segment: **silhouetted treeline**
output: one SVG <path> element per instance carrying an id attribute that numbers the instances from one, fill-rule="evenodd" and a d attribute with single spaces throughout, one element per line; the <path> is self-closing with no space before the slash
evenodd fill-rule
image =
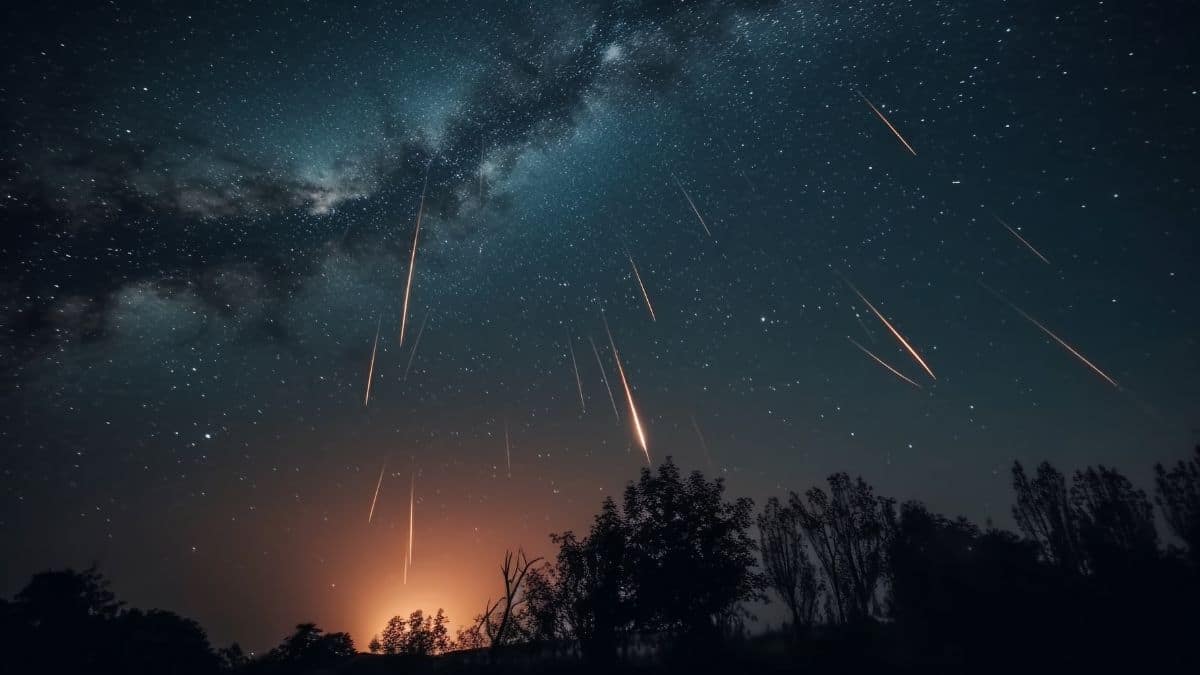
<path id="1" fill-rule="evenodd" d="M 312 623 L 300 624 L 277 648 L 250 660 L 237 645 L 215 651 L 199 624 L 166 611 L 125 609 L 96 570 L 41 572 L 10 601 L 0 601 L 1 671 L 17 673 L 343 673 L 574 671 L 708 672 L 719 669 L 741 672 L 1199 672 L 1196 608 L 1200 595 L 1200 446 L 1193 458 L 1170 467 L 1157 466 L 1153 499 L 1112 467 L 1086 467 L 1069 478 L 1045 462 L 1031 476 L 1019 462 L 1012 467 L 1014 533 L 930 512 L 922 503 L 880 497 L 865 480 L 836 473 L 822 486 L 768 501 L 756 516 L 751 500 L 726 498 L 723 481 L 694 472 L 685 478 L 671 460 L 629 484 L 621 501 L 607 499 L 587 532 L 550 535 L 559 550 L 550 561 L 509 552 L 500 567 L 503 589 L 485 604 L 476 622 L 449 638 L 445 613 L 396 616 L 370 643 L 371 654 L 358 654 L 348 633 L 326 633 Z M 784 630 L 749 636 L 747 606 L 768 597 L 782 602 L 790 619 Z M 1156 526 L 1155 503 L 1170 534 L 1165 546 Z"/>

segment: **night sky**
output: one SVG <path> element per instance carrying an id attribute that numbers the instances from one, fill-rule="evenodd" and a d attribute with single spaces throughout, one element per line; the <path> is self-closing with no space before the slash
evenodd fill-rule
<path id="1" fill-rule="evenodd" d="M 479 2 L 100 4 L 10 3 L 0 17 L 0 542 L 0 591 L 7 597 L 43 568 L 98 564 L 131 606 L 167 608 L 199 620 L 215 643 L 266 649 L 303 619 L 352 633 L 361 648 L 391 615 L 444 607 L 456 624 L 470 620 L 496 592 L 505 548 L 551 553 L 547 533 L 581 527 L 646 464 L 603 319 L 608 321 L 655 464 L 665 459 L 725 477 L 730 493 L 757 499 L 806 489 L 836 470 L 860 473 L 883 494 L 1011 528 L 1010 463 L 1113 464 L 1147 488 L 1153 464 L 1188 454 L 1200 420 L 1199 103 L 1195 23 L 1184 2 L 600 2 L 546 0 L 486 8 Z M 425 193 L 403 346 L 398 340 L 423 185 Z M 412 561 L 404 584 L 411 485 L 415 500 Z M 853 289 L 884 316 L 937 377 L 932 377 Z M 363 404 L 377 326 L 381 326 L 368 406 Z"/>

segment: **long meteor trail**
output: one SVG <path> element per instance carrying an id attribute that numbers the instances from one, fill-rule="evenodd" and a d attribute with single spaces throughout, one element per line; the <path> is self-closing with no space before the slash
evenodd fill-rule
<path id="1" fill-rule="evenodd" d="M 511 446 L 508 421 L 506 416 L 504 422 L 504 430 L 507 477 L 511 479 Z"/>
<path id="2" fill-rule="evenodd" d="M 368 524 L 372 523 L 373 516 L 385 474 L 386 468 L 386 458 L 381 467 L 381 471 L 379 476 L 369 512 Z"/>
<path id="3" fill-rule="evenodd" d="M 981 281 L 977 282 L 986 290 L 1006 304 L 1024 318 L 1036 326 L 1086 366 L 1114 387 L 1120 390 L 1120 385 L 1111 377 L 1095 365 L 1077 350 L 1036 319 L 1017 306 L 1000 293 Z"/>
<path id="4" fill-rule="evenodd" d="M 635 404 L 630 386 L 622 365 L 621 359 L 606 318 L 604 318 L 604 323 L 618 370 L 626 396 L 630 414 L 639 444 L 643 450 L 647 464 L 652 466 L 645 433 Z"/>
<path id="5" fill-rule="evenodd" d="M 399 345 L 403 346 L 406 330 L 409 304 L 415 269 L 415 261 L 427 187 L 430 168 L 432 164 L 432 159 L 426 169 L 415 226 L 406 285 L 404 296 L 401 327 L 399 335 Z"/>
<path id="6" fill-rule="evenodd" d="M 603 364 L 593 339 L 589 336 L 589 341 L 601 372 L 602 378 L 606 388 L 614 414 L 619 422 L 620 418 L 619 413 L 611 387 L 607 379 L 606 370 Z"/>
<path id="7" fill-rule="evenodd" d="M 1052 263 L 1039 251 L 1006 222 L 994 214 L 993 217 L 1001 224 L 1021 243 L 1044 263 L 1048 265 Z"/>
<path id="8" fill-rule="evenodd" d="M 367 407 L 369 403 L 377 352 L 382 316 L 377 323 L 377 330 L 375 335 L 374 344 L 370 361 L 364 401 L 364 407 Z"/>
<path id="9" fill-rule="evenodd" d="M 692 209 L 707 235 L 711 238 L 712 234 L 707 225 L 703 217 L 690 196 L 688 192 L 684 187 L 678 177 L 673 174 L 671 174 L 688 203 Z"/>
<path id="10" fill-rule="evenodd" d="M 408 570 L 412 563 L 414 532 L 414 524 L 415 520 L 414 516 L 415 506 L 415 471 L 412 475 L 410 489 L 410 505 L 409 536 L 407 554 L 405 561 L 404 572 L 404 579 L 403 583 L 407 585 Z"/>
<path id="11" fill-rule="evenodd" d="M 631 254 L 627 253 L 635 278 L 639 286 L 650 315 L 652 320 L 656 322 L 656 318 L 654 310 L 646 288 L 640 275 L 639 270 Z"/>
<path id="12" fill-rule="evenodd" d="M 860 92 L 857 92 L 859 95 L 892 132 L 896 137 L 913 156 L 917 155 L 916 151 L 900 133 L 892 123 L 878 109 L 875 105 Z"/>
<path id="13" fill-rule="evenodd" d="M 847 336 L 848 340 L 871 358 L 893 374 L 918 389 L 922 389 L 920 385 L 897 370 L 858 342 Z"/>
<path id="14" fill-rule="evenodd" d="M 582 413 L 586 414 L 586 406 L 580 374 L 578 367 L 575 353 L 573 349 L 573 341 L 568 328 L 566 334 L 568 346 L 581 406 Z"/>
<path id="15" fill-rule="evenodd" d="M 860 298 L 910 354 L 932 379 L 936 380 L 936 377 L 931 369 L 920 355 L 900 333 L 851 282 L 843 277 L 847 284 Z"/>
<path id="16" fill-rule="evenodd" d="M 414 358 L 420 343 L 421 337 L 430 314 L 432 310 L 427 310 L 418 331 L 404 372 L 403 381 L 407 381 L 408 375 L 413 363 Z"/>

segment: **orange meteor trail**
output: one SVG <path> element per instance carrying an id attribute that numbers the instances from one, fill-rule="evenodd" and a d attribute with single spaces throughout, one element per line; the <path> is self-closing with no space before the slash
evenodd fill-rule
<path id="1" fill-rule="evenodd" d="M 413 541 L 414 514 L 415 506 L 415 472 L 412 476 L 410 490 L 410 510 L 409 533 L 408 549 L 404 569 L 404 578 L 403 583 L 407 585 L 408 570 L 412 563 Z"/>
<path id="2" fill-rule="evenodd" d="M 602 379 L 606 387 L 614 413 L 618 420 L 620 419 L 618 409 L 615 403 L 615 398 L 613 395 L 611 387 L 607 378 L 606 371 L 599 354 L 593 339 L 589 335 L 589 340 L 602 375 Z"/>
<path id="3" fill-rule="evenodd" d="M 904 375 L 866 348 L 848 336 L 847 339 L 870 357 L 889 371 L 906 382 L 919 389 L 921 389 L 920 385 Z"/>
<path id="4" fill-rule="evenodd" d="M 506 465 L 508 478 L 511 478 L 511 448 L 508 421 L 505 417 L 504 422 L 505 448 L 506 454 Z"/>
<path id="5" fill-rule="evenodd" d="M 409 303 L 415 268 L 415 259 L 417 252 L 417 247 L 428 181 L 429 171 L 432 161 L 427 167 L 420 199 L 414 234 L 403 304 L 402 320 L 398 344 L 403 345 L 406 329 Z"/>
<path id="6" fill-rule="evenodd" d="M 857 92 L 862 99 L 866 102 L 875 113 L 887 126 L 913 156 L 918 155 L 913 148 L 898 131 L 896 128 L 861 92 Z"/>
<path id="7" fill-rule="evenodd" d="M 699 221 L 707 235 L 711 238 L 712 235 L 701 214 L 687 191 L 683 186 L 679 179 L 673 173 L 671 174 Z"/>
<path id="8" fill-rule="evenodd" d="M 581 379 L 575 354 L 573 348 L 573 342 L 568 328 L 566 333 L 567 337 L 567 343 L 573 368 L 581 405 L 582 412 L 586 415 L 586 405 L 583 392 Z"/>
<path id="9" fill-rule="evenodd" d="M 610 329 L 605 318 L 604 322 L 606 330 L 622 382 L 627 399 L 630 414 L 639 443 L 643 450 L 648 465 L 652 465 L 648 449 L 648 445 L 642 424 L 640 420 L 628 381 L 624 371 L 622 363 Z"/>
<path id="10" fill-rule="evenodd" d="M 1006 297 L 980 281 L 979 284 L 1011 308 L 1040 329 L 1080 361 L 1114 387 L 1120 390 L 1120 385 L 1112 378 L 1096 366 L 1073 347 L 1059 337 L 1040 322 L 1010 301 Z"/>
<path id="11" fill-rule="evenodd" d="M 927 373 L 933 379 L 937 379 L 933 372 L 920 355 L 898 331 L 892 325 L 865 297 L 854 285 L 847 280 L 845 280 L 847 284 L 862 300 L 885 326 L 897 339 L 917 362 Z"/>
<path id="12" fill-rule="evenodd" d="M 368 406 L 370 396 L 377 351 L 379 336 L 381 325 L 381 316 L 377 326 L 369 369 L 364 400 L 364 407 Z"/>
<path id="13" fill-rule="evenodd" d="M 373 516 L 376 506 L 386 468 L 386 459 L 383 463 L 372 502 L 369 513 L 368 524 L 372 523 Z"/>
<path id="14" fill-rule="evenodd" d="M 640 288 L 652 320 L 656 322 L 656 316 L 646 289 L 639 272 L 638 268 L 631 255 L 627 253 L 636 280 Z"/>
<path id="15" fill-rule="evenodd" d="M 1013 228 L 1004 221 L 994 214 L 993 217 L 1009 231 L 1014 237 L 1046 264 L 1051 264 L 1049 260 L 1043 255 Z"/>
<path id="16" fill-rule="evenodd" d="M 427 321 L 432 310 L 427 310 L 414 341 L 413 347 L 404 372 L 403 381 L 406 381 L 416 353 Z"/>

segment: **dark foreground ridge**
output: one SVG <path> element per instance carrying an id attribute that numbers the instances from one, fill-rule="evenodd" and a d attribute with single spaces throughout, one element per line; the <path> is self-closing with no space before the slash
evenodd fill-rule
<path id="1" fill-rule="evenodd" d="M 756 519 L 749 498 L 727 499 L 722 479 L 708 480 L 699 471 L 683 477 L 671 459 L 628 486 L 620 504 L 608 498 L 586 534 L 552 534 L 559 551 L 553 560 L 530 559 L 521 551 L 506 555 L 498 594 L 471 626 L 451 638 L 443 611 L 394 617 L 360 654 L 348 633 L 328 633 L 306 622 L 265 655 L 247 655 L 237 644 L 214 650 L 198 623 L 166 611 L 124 608 L 97 569 L 40 572 L 10 601 L 0 601 L 0 669 L 7 673 L 209 674 L 618 672 L 921 672 L 1200 672 L 1195 639 L 1200 577 L 1200 446 L 1192 460 L 1156 469 L 1155 498 L 1173 543 L 1160 542 L 1152 500 L 1115 469 L 1097 465 L 1076 472 L 1070 480 L 1047 462 L 1031 477 L 1018 462 L 1012 469 L 1018 534 L 932 513 L 918 501 L 898 505 L 847 473 L 829 476 L 828 486 L 769 500 Z M 785 605 L 792 620 L 781 629 L 757 632 L 746 604 L 769 597 Z"/>

